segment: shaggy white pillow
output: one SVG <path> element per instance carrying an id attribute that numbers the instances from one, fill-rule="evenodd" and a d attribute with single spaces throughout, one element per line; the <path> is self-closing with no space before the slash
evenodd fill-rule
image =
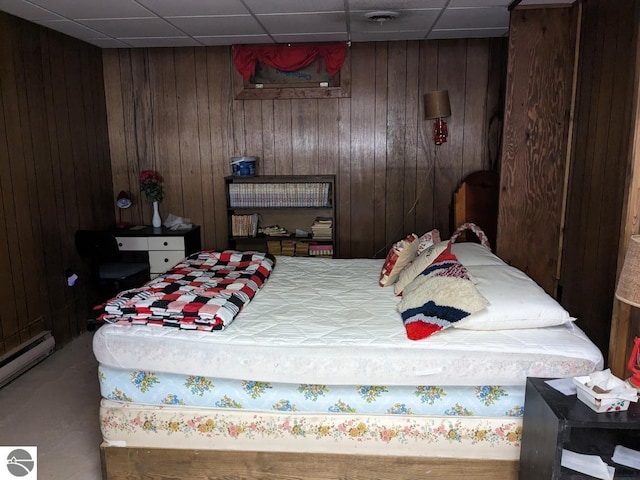
<path id="1" fill-rule="evenodd" d="M 409 264 L 401 271 L 395 284 L 394 291 L 396 295 L 400 295 L 408 284 L 412 282 L 416 277 L 432 264 L 435 259 L 446 249 L 448 242 L 446 241 L 435 244 L 429 247 L 420 254 Z"/>

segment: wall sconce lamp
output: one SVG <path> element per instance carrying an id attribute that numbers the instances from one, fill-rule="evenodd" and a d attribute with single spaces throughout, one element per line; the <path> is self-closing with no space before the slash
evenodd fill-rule
<path id="1" fill-rule="evenodd" d="M 448 132 L 446 123 L 443 118 L 451 116 L 451 109 L 449 99 L 448 90 L 431 91 L 424 94 L 424 107 L 425 119 L 435 119 L 433 127 L 433 140 L 436 145 L 440 145 L 447 141 Z"/>
<path id="2" fill-rule="evenodd" d="M 116 204 L 120 210 L 119 211 L 119 220 L 117 224 L 116 223 L 116 228 L 121 229 L 127 228 L 130 224 L 127 222 L 122 222 L 122 211 L 128 208 L 132 205 L 132 201 L 130 196 L 128 192 L 124 191 L 120 191 L 117 197 Z"/>
<path id="3" fill-rule="evenodd" d="M 625 257 L 615 295 L 621 301 L 635 307 L 640 308 L 640 235 L 632 235 Z M 640 389 L 640 337 L 635 336 L 634 345 L 627 367 L 631 371 L 632 375 L 628 382 L 635 388 Z"/>

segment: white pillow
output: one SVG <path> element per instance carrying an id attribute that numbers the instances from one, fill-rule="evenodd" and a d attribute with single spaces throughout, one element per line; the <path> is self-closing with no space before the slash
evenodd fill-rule
<path id="1" fill-rule="evenodd" d="M 500 330 L 534 328 L 539 328 L 564 324 L 575 320 L 556 300 L 549 295 L 527 275 L 514 267 L 505 264 L 501 265 L 485 265 L 467 266 L 467 270 L 472 274 L 476 282 L 476 288 L 489 303 L 486 309 L 468 316 L 454 324 L 455 328 L 478 330 Z"/>
<path id="2" fill-rule="evenodd" d="M 469 242 L 452 243 L 452 253 L 457 257 L 459 262 L 466 266 L 489 265 L 507 265 L 505 262 L 492 252 L 481 244 Z"/>

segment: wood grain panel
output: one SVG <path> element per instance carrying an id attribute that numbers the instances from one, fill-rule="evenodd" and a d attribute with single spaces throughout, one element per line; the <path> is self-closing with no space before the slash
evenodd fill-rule
<path id="1" fill-rule="evenodd" d="M 578 318 L 577 322 L 606 355 L 609 348 L 609 318 L 629 317 L 629 308 L 619 308 L 613 297 L 616 282 L 617 260 L 625 253 L 617 248 L 625 246 L 629 234 L 638 231 L 630 219 L 626 220 L 625 192 L 632 193 L 624 187 L 638 175 L 630 169 L 633 123 L 637 113 L 635 105 L 628 100 L 637 96 L 637 32 L 640 9 L 637 2 L 625 1 L 613 10 L 606 1 L 586 2 L 582 13 L 581 52 L 578 73 L 578 86 L 575 121 L 576 125 L 564 237 L 563 262 L 561 272 L 562 304 Z M 624 378 L 632 332 L 620 335 L 614 323 L 609 354 L 612 371 Z M 635 65 L 629 61 L 632 50 L 635 55 Z"/>
<path id="2" fill-rule="evenodd" d="M 3 267 L 0 272 L 3 284 L 12 287 L 1 289 L 0 298 L 0 320 L 2 328 L 2 342 L 0 354 L 20 344 L 18 319 L 20 315 L 26 315 L 26 302 L 25 293 L 22 288 L 23 280 L 19 263 L 20 259 L 19 243 L 17 233 L 13 227 L 17 221 L 17 210 L 13 195 L 12 176 L 10 159 L 15 155 L 8 127 L 14 121 L 10 114 L 14 108 L 12 104 L 15 100 L 15 96 L 9 96 L 5 88 L 15 88 L 12 53 L 14 42 L 17 36 L 9 16 L 0 14 L 0 78 L 0 82 L 3 86 L 0 97 L 0 192 L 2 196 L 2 211 L 4 223 L 3 233 L 0 237 L 3 246 L 1 263 Z M 17 277 L 13 277 L 12 271 L 16 269 Z"/>
<path id="3" fill-rule="evenodd" d="M 390 244 L 410 231 L 440 228 L 445 238 L 448 232 L 451 195 L 467 165 L 486 165 L 489 161 L 476 158 L 486 155 L 488 128 L 486 105 L 491 92 L 493 113 L 501 96 L 500 82 L 486 80 L 502 77 L 502 58 L 505 51 L 495 47 L 495 40 L 444 41 L 381 42 L 352 45 L 347 61 L 351 74 L 351 97 L 315 99 L 306 98 L 234 99 L 232 91 L 240 76 L 233 70 L 230 47 L 214 47 L 181 49 L 140 49 L 119 52 L 125 59 L 116 64 L 111 53 L 105 53 L 105 81 L 114 154 L 112 162 L 114 183 L 122 174 L 156 166 L 167 179 L 167 197 L 161 206 L 164 213 L 182 210 L 188 203 L 198 204 L 193 189 L 202 191 L 202 202 L 207 201 L 203 185 L 210 172 L 204 161 L 185 163 L 184 150 L 204 156 L 210 139 L 214 214 L 202 214 L 204 248 L 223 248 L 227 245 L 225 211 L 220 209 L 220 178 L 230 172 L 230 156 L 250 155 L 259 157 L 258 173 L 279 175 L 324 173 L 337 175 L 337 219 L 339 256 L 385 256 Z M 451 139 L 439 152 L 440 158 L 435 162 L 430 132 L 432 123 L 422 120 L 422 93 L 437 88 L 449 88 L 456 110 Z M 144 211 L 131 211 L 132 222 L 150 222 L 150 208 L 143 204 Z M 148 150 L 155 147 L 155 164 L 136 155 L 138 151 Z M 119 100 L 117 89 L 125 100 L 131 91 L 150 100 L 133 102 Z M 145 122 L 146 128 L 131 135 L 129 125 L 135 120 Z M 140 150 L 126 141 L 142 134 Z M 189 59 L 184 67 L 179 63 L 182 56 Z M 121 154 L 123 138 L 127 156 Z M 113 83 L 125 76 L 125 83 Z M 136 184 L 131 187 L 139 194 Z"/>
<path id="4" fill-rule="evenodd" d="M 510 460 L 476 460 L 472 459 L 404 457 L 381 455 L 360 455 L 311 453 L 266 452 L 248 451 L 244 452 L 207 450 L 179 450 L 127 447 L 109 447 L 104 445 L 100 447 L 105 480 L 122 480 L 134 478 L 168 478 L 226 480 L 256 479 L 265 480 L 298 480 L 303 478 L 307 480 L 355 480 L 376 479 L 403 480 L 409 478 L 424 478 L 426 471 L 430 480 L 466 479 L 483 480 L 515 480 L 518 475 L 518 462 Z"/>
<path id="5" fill-rule="evenodd" d="M 465 101 L 467 54 L 467 40 L 461 40 L 439 41 L 438 52 L 437 90 L 448 89 L 452 115 L 446 120 L 449 126 L 449 137 L 446 143 L 436 147 L 434 198 L 434 226 L 440 230 L 442 238 L 449 238 L 451 231 L 451 203 L 455 189 L 464 175 L 463 167 L 464 161 L 463 143 L 465 135 Z"/>
<path id="6" fill-rule="evenodd" d="M 293 157 L 292 172 L 296 175 L 309 175 L 318 173 L 318 116 L 317 112 L 318 100 L 314 99 L 295 99 L 291 100 L 292 118 L 292 129 L 291 133 L 292 143 L 292 153 Z"/>
<path id="7" fill-rule="evenodd" d="M 486 111 L 487 105 L 486 92 L 488 92 L 488 72 L 487 67 L 489 60 L 490 50 L 486 48 L 486 43 L 478 40 L 467 40 L 467 53 L 465 71 L 466 75 L 465 84 L 473 81 L 477 88 L 468 90 L 465 89 L 464 108 L 464 122 L 463 155 L 464 161 L 461 174 L 464 177 L 473 172 L 490 168 L 489 155 L 487 149 L 487 143 L 481 141 L 487 130 L 487 118 Z"/>
<path id="8" fill-rule="evenodd" d="M 403 202 L 403 210 L 405 214 L 405 229 L 420 235 L 426 232 L 431 227 L 423 228 L 417 224 L 415 207 L 418 200 L 418 181 L 420 177 L 417 175 L 418 161 L 418 144 L 419 136 L 418 129 L 422 127 L 421 114 L 422 101 L 416 101 L 415 92 L 419 92 L 420 78 L 419 74 L 420 70 L 419 60 L 420 56 L 420 42 L 410 40 L 407 44 L 406 65 L 406 92 L 404 109 L 405 113 L 405 159 L 403 168 L 405 175 L 414 176 L 415 180 L 410 182 L 405 182 L 405 192 Z"/>
<path id="9" fill-rule="evenodd" d="M 113 187 L 110 182 L 111 170 L 109 155 L 101 56 L 99 49 L 0 12 L 0 158 L 2 201 L 0 212 L 4 227 L 0 249 L 4 257 L 2 264 L 3 293 L 0 299 L 0 355 L 46 329 L 52 331 L 58 345 L 62 345 L 86 328 L 87 289 L 81 285 L 72 289 L 65 285 L 65 272 L 68 267 L 83 276 L 83 264 L 76 253 L 73 240 L 75 230 L 84 227 L 113 225 Z"/>
<path id="10" fill-rule="evenodd" d="M 275 152 L 276 160 L 275 171 L 277 175 L 284 175 L 293 174 L 293 160 L 292 115 L 292 100 L 274 100 L 274 122 L 275 126 L 274 130 L 275 146 L 276 144 Z"/>
<path id="11" fill-rule="evenodd" d="M 416 207 L 416 222 L 417 230 L 425 232 L 435 227 L 434 217 L 435 207 L 435 159 L 438 148 L 433 142 L 432 133 L 432 121 L 424 119 L 424 94 L 437 89 L 437 68 L 432 67 L 438 63 L 438 42 L 420 42 L 419 73 L 420 82 L 418 93 L 418 102 L 421 106 L 419 110 L 418 143 L 418 154 L 420 158 L 417 171 L 416 179 L 418 194 L 418 203 Z M 446 232 L 442 232 L 444 239 Z"/>
<path id="12" fill-rule="evenodd" d="M 250 100 L 244 102 L 244 110 L 246 130 L 245 134 L 246 156 L 258 156 L 258 152 L 264 152 L 263 141 L 263 135 L 261 130 L 255 127 L 262 124 L 260 121 L 256 122 L 251 120 L 255 118 L 260 119 L 262 118 L 262 100 Z M 259 173 L 261 170 L 262 158 L 258 158 L 257 167 Z"/>
<path id="13" fill-rule="evenodd" d="M 224 188 L 224 177 L 231 172 L 227 161 L 232 155 L 232 142 L 231 137 L 232 123 L 230 106 L 232 99 L 231 53 L 228 49 L 207 48 L 207 67 L 209 86 L 209 102 L 208 107 L 211 127 L 212 157 L 213 164 L 212 168 L 214 187 L 214 202 L 215 216 L 206 218 L 207 228 L 215 230 L 215 243 L 209 243 L 203 244 L 204 248 L 222 248 L 227 245 L 226 195 Z"/>
<path id="14" fill-rule="evenodd" d="M 274 143 L 275 139 L 274 130 L 274 102 L 271 100 L 263 100 L 261 103 L 261 112 L 262 128 L 261 132 L 262 138 L 262 155 L 258 167 L 262 175 L 275 175 L 275 152 L 276 148 Z"/>
<path id="15" fill-rule="evenodd" d="M 375 101 L 375 137 L 373 167 L 373 174 L 374 208 L 377 213 L 374 219 L 374 239 L 375 257 L 379 257 L 388 252 L 390 242 L 397 240 L 397 238 L 388 239 L 387 218 L 387 200 L 386 196 L 387 188 L 387 141 L 388 105 L 389 77 L 393 78 L 396 75 L 389 75 L 388 60 L 389 50 L 387 42 L 376 43 L 375 62 L 375 81 L 376 87 L 381 94 L 376 94 Z"/>
<path id="16" fill-rule="evenodd" d="M 405 135 L 406 131 L 406 115 L 407 52 L 406 43 L 394 42 L 389 44 L 386 65 L 382 66 L 387 72 L 386 91 L 376 91 L 375 99 L 380 98 L 387 103 L 386 130 L 381 132 L 386 136 L 385 188 L 384 200 L 386 216 L 385 223 L 381 226 L 385 235 L 385 245 L 380 253 L 385 254 L 391 244 L 398 239 L 413 233 L 413 226 L 409 227 L 405 224 L 404 205 L 405 193 L 411 198 L 413 182 L 404 182 L 406 151 Z M 358 71 L 354 68 L 354 74 Z"/>
<path id="17" fill-rule="evenodd" d="M 526 9 L 513 11 L 511 19 L 507 101 L 505 117 L 505 133 L 502 166 L 501 192 L 498 231 L 499 243 L 498 254 L 510 263 L 526 272 L 552 295 L 555 291 L 560 231 L 560 217 L 564 191 L 565 164 L 568 134 L 568 114 L 571 103 L 572 70 L 574 54 L 574 10 L 570 8 L 551 8 L 547 9 Z"/>
<path id="18" fill-rule="evenodd" d="M 200 142 L 198 105 L 199 105 L 195 57 L 195 50 L 189 49 L 175 49 L 176 77 L 176 89 L 178 101 L 178 116 L 180 168 L 180 179 L 182 204 L 172 210 L 165 209 L 163 220 L 168 213 L 188 218 L 196 225 L 202 225 L 204 219 L 203 214 L 203 193 L 201 188 L 197 188 L 198 184 L 195 180 L 193 187 L 185 184 L 183 179 L 190 179 L 202 174 Z"/>
<path id="19" fill-rule="evenodd" d="M 357 228 L 352 228 L 350 237 L 351 255 L 358 257 L 366 256 L 374 251 L 373 243 L 374 229 L 374 202 L 372 189 L 373 173 L 371 167 L 371 159 L 375 158 L 373 148 L 375 141 L 375 104 L 374 100 L 376 93 L 375 77 L 370 74 L 374 66 L 372 60 L 375 55 L 375 44 L 353 44 L 352 49 L 352 87 L 351 110 L 350 198 L 350 213 L 352 219 L 357 219 Z"/>
<path id="20" fill-rule="evenodd" d="M 339 135 L 339 103 L 337 99 L 327 99 L 322 101 L 317 102 L 318 112 L 318 174 L 334 174 L 337 170 L 337 166 L 339 162 L 339 142 L 336 141 Z M 334 139 L 334 141 L 322 141 L 322 139 Z"/>

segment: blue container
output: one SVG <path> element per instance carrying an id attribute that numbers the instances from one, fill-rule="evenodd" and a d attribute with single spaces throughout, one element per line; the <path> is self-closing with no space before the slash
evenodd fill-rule
<path id="1" fill-rule="evenodd" d="M 246 177 L 249 176 L 254 176 L 256 172 L 256 157 L 232 157 L 231 160 L 232 172 L 234 176 Z"/>

